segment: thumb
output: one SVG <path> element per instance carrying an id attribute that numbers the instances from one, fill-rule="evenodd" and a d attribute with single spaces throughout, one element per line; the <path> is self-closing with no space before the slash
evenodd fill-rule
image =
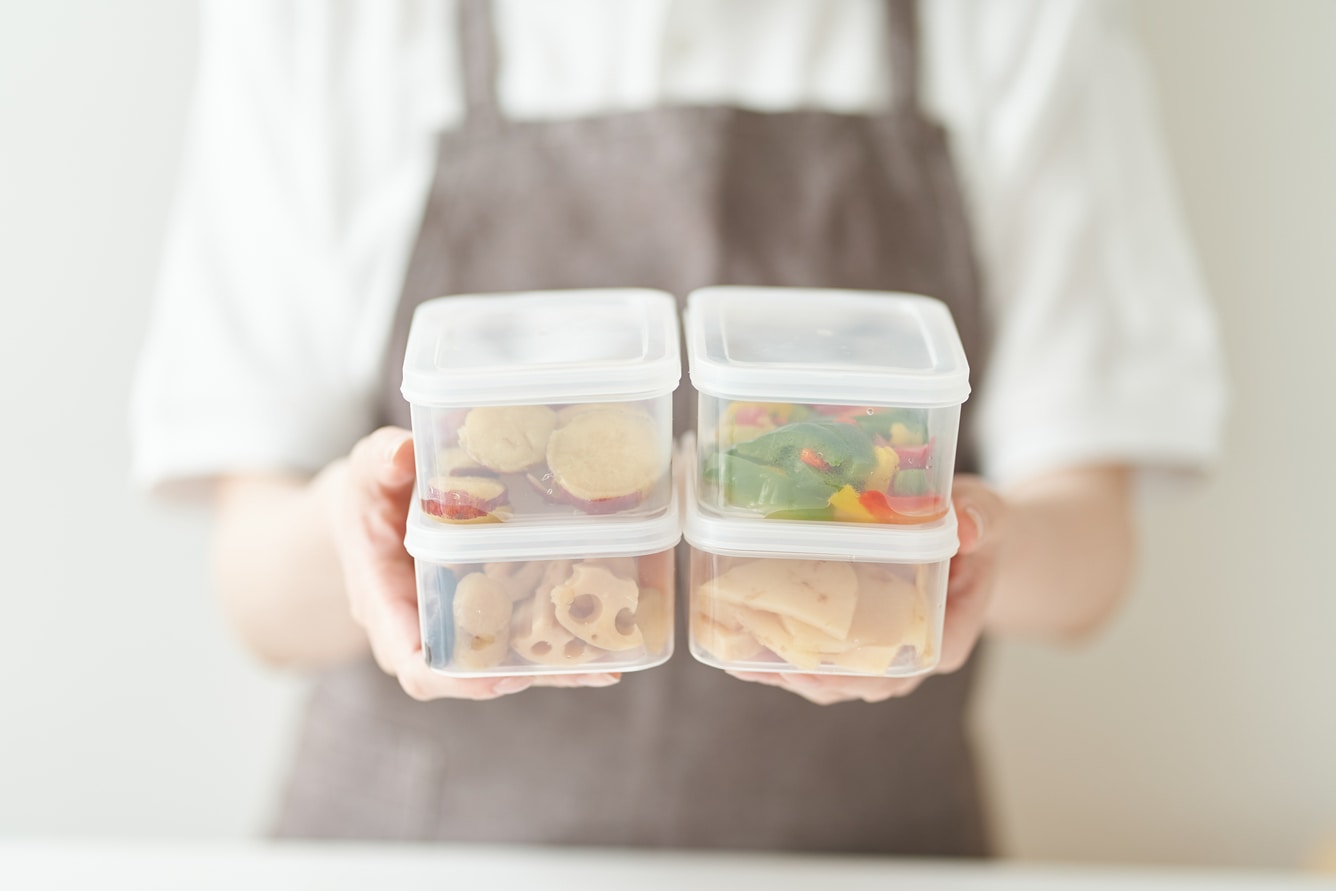
<path id="1" fill-rule="evenodd" d="M 961 475 L 954 480 L 952 498 L 958 521 L 959 554 L 964 555 L 976 553 L 998 541 L 1003 528 L 1006 510 L 1004 500 L 979 477 Z"/>
<path id="2" fill-rule="evenodd" d="M 411 432 L 398 427 L 383 427 L 368 435 L 359 446 L 356 464 L 360 465 L 359 469 L 371 480 L 385 489 L 396 490 L 405 488 L 413 482 L 415 474 L 413 441 Z"/>

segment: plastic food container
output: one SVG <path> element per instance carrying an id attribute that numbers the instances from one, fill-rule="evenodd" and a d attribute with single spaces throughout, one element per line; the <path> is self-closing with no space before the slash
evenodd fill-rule
<path id="1" fill-rule="evenodd" d="M 827 523 L 775 523 L 769 520 L 723 517 L 702 510 L 689 478 L 684 532 L 690 547 L 690 650 L 697 660 L 720 669 L 836 675 L 909 676 L 930 672 L 939 662 L 950 557 L 958 548 L 954 512 L 932 523 L 909 527 L 845 526 Z"/>
<path id="2" fill-rule="evenodd" d="M 690 295 L 685 323 L 691 381 L 700 392 L 697 442 L 702 504 L 728 517 L 913 525 L 942 521 L 948 512 L 961 405 L 970 393 L 967 358 L 949 311 L 941 301 L 909 294 L 803 289 L 723 287 L 702 289 Z"/>
<path id="3" fill-rule="evenodd" d="M 401 391 L 410 406 L 417 459 L 418 503 L 430 521 L 450 524 L 539 523 L 610 515 L 648 517 L 665 512 L 670 496 L 669 462 L 672 445 L 672 394 L 681 377 L 676 305 L 670 295 L 638 288 L 445 297 L 423 303 L 415 312 L 407 343 Z"/>
<path id="4" fill-rule="evenodd" d="M 664 663 L 673 652 L 675 562 L 673 549 L 681 537 L 676 498 L 655 518 L 605 518 L 584 524 L 496 525 L 469 530 L 436 523 L 415 504 L 410 511 L 404 545 L 415 560 L 423 653 L 430 668 L 455 677 L 561 674 L 641 670 Z"/>

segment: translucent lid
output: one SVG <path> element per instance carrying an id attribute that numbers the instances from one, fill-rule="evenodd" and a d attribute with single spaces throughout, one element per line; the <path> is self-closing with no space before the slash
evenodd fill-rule
<path id="1" fill-rule="evenodd" d="M 675 301 L 669 294 L 643 289 L 600 289 L 441 297 L 424 303 L 414 313 L 405 355 L 401 393 L 415 405 L 462 406 L 643 399 L 672 392 L 682 377 Z"/>
<path id="2" fill-rule="evenodd" d="M 702 510 L 696 495 L 694 473 L 686 472 L 687 483 L 684 536 L 693 547 L 719 555 L 746 557 L 800 558 L 860 562 L 933 563 L 951 558 L 958 550 L 957 526 L 954 508 L 941 520 L 928 524 L 910 526 L 725 517 Z"/>
<path id="3" fill-rule="evenodd" d="M 968 365 L 958 333 L 946 304 L 932 298 L 902 293 L 794 288 L 712 287 L 694 291 L 689 297 L 685 325 L 691 381 L 702 392 L 733 399 L 848 404 L 886 404 L 937 407 L 963 404 L 970 392 Z"/>
<path id="4" fill-rule="evenodd" d="M 437 522 L 426 517 L 415 499 L 410 511 L 404 543 L 407 551 L 416 558 L 438 563 L 506 562 L 524 560 L 586 557 L 640 556 L 657 553 L 673 548 L 681 540 L 681 521 L 677 495 L 675 487 L 671 503 L 660 516 L 648 518 L 622 519 L 613 517 L 583 519 L 576 523 L 558 523 L 538 525 L 499 524 L 455 526 Z"/>

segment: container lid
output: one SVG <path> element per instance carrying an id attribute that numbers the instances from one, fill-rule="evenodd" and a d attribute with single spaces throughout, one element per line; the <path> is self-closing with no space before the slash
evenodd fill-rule
<path id="1" fill-rule="evenodd" d="M 425 302 L 414 313 L 405 355 L 401 391 L 407 401 L 418 405 L 461 406 L 645 399 L 671 392 L 682 378 L 675 302 L 669 294 L 645 289 L 594 289 L 443 297 Z"/>
<path id="2" fill-rule="evenodd" d="M 415 498 L 409 514 L 404 542 L 406 550 L 415 558 L 440 563 L 508 562 L 522 560 L 586 557 L 643 556 L 674 548 L 681 539 L 681 519 L 676 489 L 665 512 L 655 517 L 624 519 L 613 517 L 583 519 L 577 522 L 535 525 L 502 523 L 482 525 L 455 526 L 427 519 Z"/>
<path id="3" fill-rule="evenodd" d="M 727 517 L 703 510 L 696 496 L 695 473 L 688 471 L 684 535 L 689 544 L 701 550 L 725 556 L 791 558 L 917 564 L 938 562 L 953 557 L 958 550 L 957 523 L 953 507 L 945 518 L 927 524 L 903 526 L 867 523 L 827 522 Z"/>
<path id="4" fill-rule="evenodd" d="M 901 293 L 797 288 L 712 287 L 694 291 L 689 297 L 685 323 L 691 381 L 702 392 L 734 399 L 845 404 L 884 404 L 941 407 L 962 404 L 970 394 L 968 362 L 947 305 L 933 298 Z"/>

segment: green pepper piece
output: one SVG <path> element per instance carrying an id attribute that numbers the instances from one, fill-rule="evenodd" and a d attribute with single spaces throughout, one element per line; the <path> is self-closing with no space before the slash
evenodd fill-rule
<path id="1" fill-rule="evenodd" d="M 825 507 L 832 491 L 830 486 L 814 476 L 793 478 L 780 469 L 726 454 L 721 458 L 717 475 L 726 502 L 735 506 L 761 511 L 819 508 Z"/>
<path id="2" fill-rule="evenodd" d="M 736 445 L 730 452 L 754 462 L 778 468 L 803 485 L 819 483 L 837 489 L 844 485 L 861 482 L 877 466 L 871 436 L 855 424 L 835 422 L 801 422 L 787 425 L 750 441 Z"/>
<path id="3" fill-rule="evenodd" d="M 790 433 L 791 426 L 785 426 L 745 442 L 734 445 L 729 451 L 730 455 L 746 459 L 755 463 L 776 466 L 783 462 L 786 453 L 796 448 Z"/>
<path id="4" fill-rule="evenodd" d="M 926 470 L 920 469 L 907 469 L 897 471 L 892 479 L 891 490 L 894 496 L 919 496 L 928 494 L 930 490 L 928 476 Z"/>

